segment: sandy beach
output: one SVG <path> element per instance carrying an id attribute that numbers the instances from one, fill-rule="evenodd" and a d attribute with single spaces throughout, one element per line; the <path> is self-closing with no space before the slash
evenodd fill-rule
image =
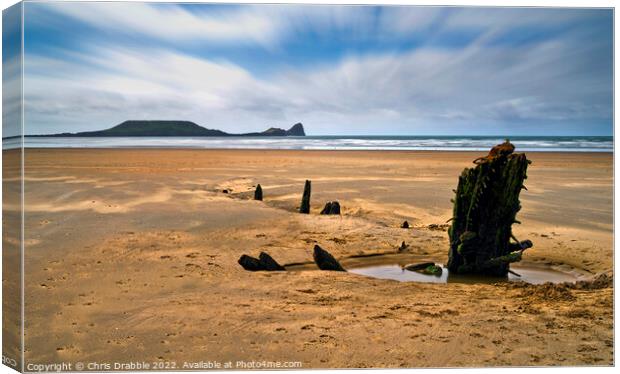
<path id="1" fill-rule="evenodd" d="M 27 149 L 25 177 L 26 363 L 78 362 L 121 363 L 140 361 L 181 369 L 204 362 L 253 361 L 300 362 L 303 368 L 613 365 L 613 289 L 608 282 L 588 283 L 579 287 L 506 283 L 407 283 L 302 267 L 284 272 L 247 272 L 236 263 L 241 254 L 256 256 L 264 250 L 282 264 L 311 262 L 315 243 L 332 253 L 346 267 L 355 264 L 351 256 L 395 252 L 403 240 L 410 245 L 406 256 L 446 263 L 449 246 L 445 222 L 451 217 L 453 192 L 460 172 L 483 152 L 178 150 L 170 149 Z M 613 156 L 609 153 L 528 153 L 530 167 L 515 236 L 532 240 L 535 246 L 525 252 L 523 263 L 565 272 L 587 281 L 613 272 Z M 306 178 L 312 181 L 311 215 L 296 213 Z M 318 213 L 327 201 L 339 200 L 343 216 L 322 216 Z M 264 202 L 251 200 L 256 183 L 263 187 Z M 15 211 L 18 207 L 5 202 L 5 211 Z M 413 226 L 409 229 L 399 228 L 404 219 Z"/>

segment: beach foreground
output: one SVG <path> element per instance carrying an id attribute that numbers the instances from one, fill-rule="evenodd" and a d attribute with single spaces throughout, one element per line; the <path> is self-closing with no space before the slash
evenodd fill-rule
<path id="1" fill-rule="evenodd" d="M 176 369 L 201 368 L 183 365 L 214 361 L 222 363 L 244 361 L 300 362 L 303 368 L 370 367 L 430 367 L 578 365 L 613 365 L 613 289 L 607 281 L 574 288 L 559 285 L 402 283 L 345 273 L 323 272 L 306 267 L 288 272 L 245 272 L 236 262 L 243 253 L 256 256 L 263 250 L 283 264 L 310 262 L 315 243 L 331 252 L 346 267 L 354 261 L 347 256 L 395 251 L 404 240 L 412 257 L 445 263 L 449 247 L 445 223 L 451 216 L 451 200 L 458 176 L 481 152 L 395 152 L 118 149 L 26 149 L 25 172 L 26 363 L 76 362 L 97 363 L 159 362 Z M 613 158 L 612 154 L 528 153 L 531 164 L 515 236 L 535 243 L 524 255 L 524 263 L 570 272 L 584 280 L 613 272 Z M 306 178 L 312 181 L 311 215 L 296 212 Z M 330 199 L 341 202 L 343 216 L 320 216 L 319 212 Z M 251 200 L 256 183 L 263 187 L 264 202 Z M 408 230 L 399 228 L 404 219 L 413 226 Z M 5 203 L 5 211 L 18 209 Z"/>

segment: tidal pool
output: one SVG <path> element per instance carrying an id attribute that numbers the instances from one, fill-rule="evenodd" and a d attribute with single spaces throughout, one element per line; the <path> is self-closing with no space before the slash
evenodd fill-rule
<path id="1" fill-rule="evenodd" d="M 439 261 L 431 257 L 411 254 L 389 253 L 373 253 L 346 257 L 339 260 L 342 266 L 350 273 L 372 278 L 396 280 L 402 282 L 451 283 L 486 283 L 490 284 L 499 282 L 522 281 L 533 284 L 574 282 L 583 279 L 583 275 L 574 271 L 562 271 L 545 265 L 523 262 L 511 265 L 510 269 L 519 275 L 510 274 L 506 277 L 492 277 L 486 276 L 449 274 L 449 270 Z M 426 263 L 431 262 L 442 268 L 442 275 L 431 275 L 403 269 L 410 264 Z M 319 270 L 313 262 L 303 262 L 305 263 L 285 264 L 287 271 L 298 271 Z"/>
<path id="2" fill-rule="evenodd" d="M 413 271 L 403 269 L 401 264 L 395 263 L 391 264 L 377 264 L 366 266 L 360 265 L 347 268 L 348 272 L 373 278 L 390 279 L 405 282 L 449 283 L 493 283 L 507 281 L 522 281 L 533 284 L 541 284 L 547 282 L 557 283 L 568 282 L 574 282 L 578 280 L 576 276 L 572 274 L 559 271 L 549 268 L 535 266 L 521 265 L 513 266 L 510 268 L 521 276 L 510 274 L 506 277 L 495 277 L 468 275 L 454 275 L 449 273 L 448 269 L 442 266 L 443 271 L 441 275 L 429 275 Z"/>

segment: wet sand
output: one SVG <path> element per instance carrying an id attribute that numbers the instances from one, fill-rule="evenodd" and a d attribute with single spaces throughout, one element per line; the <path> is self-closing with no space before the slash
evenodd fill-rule
<path id="1" fill-rule="evenodd" d="M 80 150 L 59 149 L 26 151 L 26 363 L 73 362 L 174 362 L 181 370 L 184 362 L 217 361 L 300 361 L 304 368 L 589 365 L 613 365 L 613 289 L 606 283 L 582 287 L 519 285 L 511 284 L 411 283 L 369 278 L 353 274 L 308 270 L 284 272 L 245 272 L 236 262 L 241 254 L 256 255 L 265 250 L 282 264 L 311 261 L 313 244 L 319 244 L 341 260 L 353 255 L 395 251 L 402 241 L 408 242 L 410 254 L 443 262 L 447 261 L 448 239 L 443 225 L 451 215 L 451 199 L 460 172 L 482 153 L 450 152 L 267 151 L 217 150 Z M 535 245 L 525 253 L 523 262 L 572 273 L 584 280 L 613 272 L 613 175 L 611 154 L 528 153 L 531 164 L 519 218 L 522 223 L 513 229 L 519 240 L 531 239 Z M 312 180 L 312 215 L 296 214 L 305 179 Z M 343 216 L 319 216 L 319 211 L 328 200 L 339 200 Z M 256 182 L 263 186 L 264 202 L 250 200 Z M 409 230 L 398 228 L 404 219 L 413 226 Z M 9 212 L 17 207 L 4 203 Z"/>

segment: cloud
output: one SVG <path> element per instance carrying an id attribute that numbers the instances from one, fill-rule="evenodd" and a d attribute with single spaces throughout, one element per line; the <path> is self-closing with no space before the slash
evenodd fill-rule
<path id="1" fill-rule="evenodd" d="M 22 107 L 21 86 L 22 82 L 21 77 L 21 59 L 17 56 L 12 56 L 3 62 L 3 69 L 2 78 L 3 82 L 2 93 L 2 103 L 3 109 L 2 113 L 3 131 L 3 137 L 20 135 L 21 131 L 21 113 Z"/>
<path id="2" fill-rule="evenodd" d="M 64 122 L 66 127 L 80 128 L 105 127 L 128 118 L 159 118 L 163 119 L 186 118 L 207 123 L 219 113 L 230 110 L 235 97 L 248 90 L 256 94 L 262 92 L 268 96 L 269 84 L 257 81 L 241 68 L 229 64 L 219 63 L 167 51 L 150 49 L 138 51 L 108 47 L 89 53 L 74 53 L 63 58 L 55 58 L 33 55 L 27 57 L 25 69 L 25 101 L 29 119 L 28 128 L 36 129 L 39 122 Z"/>
<path id="3" fill-rule="evenodd" d="M 214 43 L 229 43 L 244 52 L 244 43 L 256 43 L 270 50 L 286 48 L 285 40 L 310 34 L 314 37 L 343 39 L 337 44 L 346 50 L 347 40 L 402 37 L 414 33 L 423 33 L 425 42 L 413 48 L 386 51 L 381 49 L 344 53 L 301 66 L 284 63 L 266 75 L 260 75 L 230 59 L 211 57 L 157 43 L 127 46 L 118 38 L 76 48 L 58 45 L 53 53 L 37 49 L 27 52 L 25 88 L 28 133 L 79 131 L 105 128 L 128 119 L 187 119 L 209 127 L 235 132 L 261 130 L 269 126 L 286 126 L 302 120 L 313 134 L 354 133 L 431 133 L 440 127 L 462 133 L 476 126 L 519 126 L 524 123 L 553 124 L 560 130 L 564 123 L 606 123 L 611 130 L 612 98 L 610 39 L 585 39 L 591 30 L 579 12 L 562 13 L 546 24 L 562 28 L 562 33 L 524 43 L 497 43 L 497 37 L 505 37 L 510 27 L 541 26 L 548 12 L 441 8 L 397 8 L 350 7 L 250 6 L 224 8 L 213 12 L 193 11 L 177 6 L 155 6 L 151 4 L 88 3 L 88 7 L 56 2 L 53 10 L 110 32 L 121 30 L 162 40 L 204 39 Z M 472 39 L 451 47 L 435 42 L 444 33 L 458 32 L 470 28 L 481 29 Z"/>
<path id="4" fill-rule="evenodd" d="M 473 50 L 454 51 L 423 49 L 405 54 L 350 57 L 331 66 L 309 71 L 289 70 L 263 81 L 239 67 L 161 50 L 130 51 L 105 48 L 95 56 L 84 56 L 71 62 L 61 59 L 51 62 L 49 58 L 35 57 L 27 59 L 25 87 L 28 113 L 63 118 L 83 118 L 85 126 L 92 112 L 109 119 L 102 127 L 130 118 L 178 118 L 191 119 L 207 125 L 227 127 L 231 130 L 244 126 L 253 129 L 264 128 L 270 121 L 291 122 L 299 120 L 319 121 L 324 125 L 341 122 L 343 118 L 362 123 L 378 123 L 386 119 L 408 123 L 450 119 L 499 121 L 511 119 L 530 120 L 586 119 L 595 117 L 610 118 L 610 109 L 587 99 L 604 97 L 608 88 L 605 81 L 593 82 L 587 69 L 579 69 L 579 65 L 588 62 L 576 60 L 564 67 L 559 67 L 556 62 L 572 52 L 569 46 L 555 45 L 542 45 L 532 50 L 498 49 L 491 51 L 478 47 Z"/>
<path id="5" fill-rule="evenodd" d="M 99 3 L 54 2 L 30 4 L 27 8 L 33 14 L 30 18 L 34 22 L 50 14 L 64 17 L 110 33 L 118 33 L 138 37 L 148 37 L 161 41 L 185 43 L 199 42 L 256 44 L 268 49 L 274 49 L 302 34 L 310 34 L 321 37 L 365 40 L 370 39 L 384 40 L 393 37 L 406 35 L 429 27 L 440 12 L 442 8 L 402 7 L 384 7 L 379 12 L 377 7 L 367 6 L 339 6 L 270 4 L 221 7 L 206 5 L 202 8 L 192 7 L 190 12 L 188 8 L 175 4 L 141 3 Z M 55 22 L 53 17 L 46 17 L 45 22 L 51 23 Z"/>
<path id="6" fill-rule="evenodd" d="M 138 3 L 91 2 L 87 3 L 61 2 L 35 4 L 38 9 L 43 9 L 54 14 L 65 16 L 103 30 L 113 31 L 142 36 L 149 36 L 157 39 L 171 41 L 180 41 L 203 40 L 213 42 L 253 42 L 268 45 L 278 36 L 276 25 L 263 15 L 256 14 L 246 7 L 233 11 L 216 11 L 208 13 L 193 13 L 177 5 L 172 4 Z"/>
<path id="7" fill-rule="evenodd" d="M 22 106 L 21 104 L 22 94 L 21 87 L 22 83 L 21 58 L 21 7 L 17 5 L 4 10 L 2 16 L 3 23 L 2 28 L 2 38 L 3 42 L 2 49 L 2 103 L 3 107 L 2 114 L 2 129 L 3 137 L 16 136 L 21 133 Z"/>

